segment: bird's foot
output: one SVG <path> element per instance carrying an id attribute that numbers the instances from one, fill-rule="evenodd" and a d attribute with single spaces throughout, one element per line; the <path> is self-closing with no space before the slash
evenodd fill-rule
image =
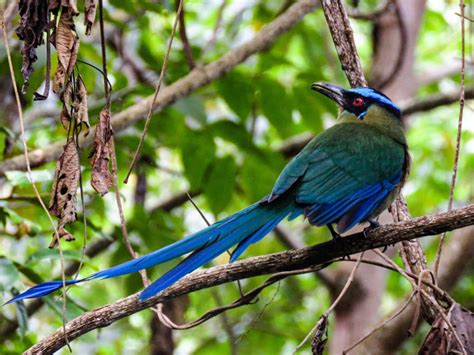
<path id="1" fill-rule="evenodd" d="M 365 238 L 367 238 L 368 232 L 377 228 L 381 227 L 381 224 L 376 220 L 368 220 L 369 224 L 369 226 L 363 229 L 363 234 Z"/>
<path id="2" fill-rule="evenodd" d="M 340 234 L 335 231 L 333 226 L 330 224 L 327 225 L 327 226 L 331 234 L 333 242 L 337 242 L 336 243 L 342 238 Z M 350 257 L 346 252 L 345 255 L 341 257 L 341 260 L 349 260 L 350 258 Z M 344 243 L 343 246 L 344 248 Z"/>
<path id="3" fill-rule="evenodd" d="M 328 224 L 327 227 L 329 230 L 334 241 L 336 241 L 341 238 L 341 235 L 335 231 L 334 226 L 333 228 L 332 224 Z"/>

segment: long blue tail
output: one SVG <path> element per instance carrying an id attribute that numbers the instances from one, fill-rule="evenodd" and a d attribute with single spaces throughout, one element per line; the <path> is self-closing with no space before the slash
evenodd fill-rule
<path id="1" fill-rule="evenodd" d="M 274 229 L 279 222 L 286 217 L 293 218 L 301 214 L 302 210 L 291 202 L 289 198 L 280 198 L 270 203 L 256 203 L 204 229 L 181 240 L 156 251 L 105 270 L 100 271 L 82 279 L 46 282 L 33 287 L 9 300 L 6 304 L 29 298 L 35 298 L 47 295 L 63 287 L 96 279 L 106 279 L 139 271 L 176 258 L 188 253 L 192 252 L 187 258 L 145 289 L 140 295 L 140 300 L 144 300 L 158 293 L 174 283 L 184 276 L 210 261 L 235 245 L 237 246 L 232 253 L 230 260 L 235 261 L 249 245 L 258 241 Z"/>

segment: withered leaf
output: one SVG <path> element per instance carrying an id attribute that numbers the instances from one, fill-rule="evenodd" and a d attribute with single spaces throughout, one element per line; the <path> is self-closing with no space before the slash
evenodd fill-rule
<path id="1" fill-rule="evenodd" d="M 106 107 L 100 112 L 99 122 L 96 129 L 93 147 L 91 154 L 92 173 L 91 184 L 94 189 L 102 196 L 108 192 L 113 182 L 111 173 L 109 169 L 109 163 L 111 156 L 111 141 L 113 133 L 111 122 L 111 117 L 110 112 Z"/>
<path id="2" fill-rule="evenodd" d="M 76 82 L 76 92 L 74 98 L 73 107 L 76 114 L 76 123 L 79 125 L 83 123 L 89 128 L 90 128 L 89 120 L 88 116 L 88 112 L 87 93 L 86 88 L 81 76 L 78 76 Z"/>
<path id="3" fill-rule="evenodd" d="M 57 94 L 61 93 L 63 86 L 64 88 L 65 78 L 65 70 L 59 62 L 58 66 L 53 79 L 53 83 L 52 88 L 53 92 Z"/>
<path id="4" fill-rule="evenodd" d="M 328 339 L 328 319 L 326 315 L 322 315 L 318 322 L 316 326 L 316 332 L 311 344 L 312 353 L 318 355 L 323 355 L 324 349 Z"/>
<path id="5" fill-rule="evenodd" d="M 462 354 L 461 348 L 459 343 L 453 335 L 449 326 L 440 314 L 432 324 L 432 328 L 426 337 L 422 346 L 419 351 L 419 355 L 434 355 L 457 354 Z M 463 308 L 457 303 L 453 303 L 447 315 L 447 317 L 455 330 L 462 343 L 465 351 L 469 354 L 474 354 L 474 313 L 471 312 Z"/>
<path id="6" fill-rule="evenodd" d="M 59 238 L 58 240 L 53 233 L 53 239 L 50 244 L 49 247 L 51 249 L 57 247 L 59 243 L 59 240 L 60 239 L 62 238 L 67 241 L 74 241 L 75 239 L 73 235 L 64 228 L 64 226 L 58 226 L 58 234 Z"/>
<path id="7" fill-rule="evenodd" d="M 77 7 L 76 0 L 61 0 L 61 5 L 63 8 L 67 8 L 67 10 L 71 15 L 76 16 L 79 14 Z"/>
<path id="8" fill-rule="evenodd" d="M 59 11 L 61 4 L 61 0 L 49 0 L 49 11 L 50 11 L 55 14 L 57 14 Z"/>
<path id="9" fill-rule="evenodd" d="M 70 138 L 64 147 L 64 151 L 58 160 L 54 178 L 49 209 L 59 220 L 58 225 L 60 227 L 73 222 L 77 219 L 76 212 L 76 195 L 80 173 L 80 165 L 79 154 L 74 139 Z"/>
<path id="10" fill-rule="evenodd" d="M 62 125 L 65 130 L 69 130 L 69 126 L 71 122 L 71 117 L 66 106 L 67 105 L 63 105 L 63 108 L 60 114 L 60 120 Z"/>
<path id="11" fill-rule="evenodd" d="M 20 0 L 19 3 L 20 25 L 15 29 L 16 34 L 18 35 L 19 39 L 23 41 L 23 45 L 21 50 L 22 58 L 22 67 L 21 71 L 24 79 L 24 87 L 27 87 L 30 77 L 33 72 L 33 64 L 37 59 L 35 47 L 36 48 L 43 43 L 43 33 L 47 30 L 48 24 L 48 2 L 43 0 Z"/>
<path id="12" fill-rule="evenodd" d="M 62 125 L 65 130 L 69 130 L 69 129 L 71 122 L 72 116 L 72 112 L 73 90 L 71 80 L 69 80 L 64 91 L 61 92 L 60 97 L 61 101 L 63 102 L 63 106 L 62 110 L 60 114 L 60 121 Z"/>
<path id="13" fill-rule="evenodd" d="M 84 23 L 86 27 L 85 35 L 90 35 L 91 31 L 91 28 L 94 23 L 96 14 L 97 6 L 97 0 L 85 0 L 85 16 Z"/>
<path id="14" fill-rule="evenodd" d="M 56 93 L 60 93 L 63 88 L 67 76 L 71 74 L 75 64 L 76 64 L 77 55 L 79 47 L 79 39 L 75 31 L 75 27 L 73 19 L 73 14 L 68 11 L 63 10 L 60 17 L 57 27 L 53 36 L 53 42 L 58 54 L 58 66 L 53 81 L 53 91 Z"/>

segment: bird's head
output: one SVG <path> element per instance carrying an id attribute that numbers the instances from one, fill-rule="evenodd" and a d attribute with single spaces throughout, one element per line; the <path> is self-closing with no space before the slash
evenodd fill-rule
<path id="1" fill-rule="evenodd" d="M 333 84 L 322 82 L 317 82 L 312 84 L 311 88 L 316 91 L 326 96 L 336 102 L 342 109 L 355 115 L 358 119 L 363 120 L 372 105 L 377 105 L 392 113 L 395 117 L 400 118 L 401 114 L 400 108 L 395 104 L 384 94 L 372 88 L 366 87 L 359 87 L 347 90 L 343 88 Z"/>

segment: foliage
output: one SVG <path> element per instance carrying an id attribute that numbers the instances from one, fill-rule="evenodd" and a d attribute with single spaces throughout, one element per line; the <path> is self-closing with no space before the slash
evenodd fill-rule
<path id="1" fill-rule="evenodd" d="M 333 122 L 336 112 L 334 105 L 308 90 L 312 81 L 344 82 L 321 11 L 316 11 L 266 50 L 256 55 L 218 80 L 154 115 L 138 166 L 127 185 L 120 183 L 129 233 L 135 249 L 142 255 L 206 226 L 190 202 L 168 212 L 154 209 L 159 203 L 182 191 L 203 192 L 194 200 L 212 222 L 258 200 L 268 193 L 286 159 L 277 149 L 286 139 L 304 132 L 318 133 Z M 104 18 L 111 37 L 107 45 L 109 76 L 113 89 L 112 114 L 123 110 L 153 93 L 153 87 L 141 77 L 156 78 L 159 74 L 175 14 L 174 2 L 126 1 L 107 1 Z M 47 250 L 52 230 L 23 172 L 13 171 L 0 178 L 0 289 L 3 301 L 31 284 L 60 275 L 59 252 Z M 287 279 L 263 292 L 258 303 L 231 311 L 226 315 L 238 341 L 238 352 L 291 353 L 329 304 L 330 298 L 325 286 L 311 274 Z M 408 139 L 413 159 L 413 168 L 405 193 L 412 215 L 422 215 L 446 209 L 456 137 L 458 106 L 454 104 L 411 116 L 408 122 Z M 185 2 L 188 36 L 194 58 L 201 64 L 216 60 L 261 29 L 286 5 L 287 1 L 228 1 L 216 31 L 221 1 L 205 1 L 192 0 Z M 101 238 L 117 239 L 107 250 L 96 257 L 84 259 L 83 275 L 129 259 L 129 255 L 121 240 L 117 210 L 112 192 L 100 198 L 90 185 L 92 171 L 87 161 L 89 149 L 80 152 L 83 199 L 78 195 L 77 221 L 68 229 L 77 241 L 63 244 L 65 262 L 81 260 L 82 243 L 91 244 Z M 26 111 L 28 147 L 33 150 L 67 138 L 58 118 L 62 104 L 54 94 L 43 102 L 32 102 L 32 93 L 42 88 L 46 66 L 44 46 L 37 49 L 38 58 L 29 81 L 29 91 L 22 97 Z M 458 54 L 458 37 L 440 41 L 447 33 L 457 33 L 456 17 L 443 15 L 456 12 L 454 5 L 440 5 L 432 1 L 429 5 L 417 50 L 417 76 L 424 75 Z M 148 351 L 151 312 L 145 311 L 122 320 L 101 331 L 84 336 L 72 344 L 75 351 L 104 354 Z M 93 36 L 87 38 L 81 14 L 75 25 L 81 40 L 77 68 L 89 94 L 89 121 L 97 125 L 104 100 L 102 75 L 87 63 L 101 67 L 101 57 L 97 23 L 92 29 Z M 112 302 L 142 288 L 141 280 L 137 275 L 71 288 L 68 293 L 68 320 L 92 308 Z M 54 296 L 47 299 L 47 309 L 20 323 L 20 330 L 0 342 L 0 353 L 18 353 L 62 325 L 61 303 Z M 197 328 L 180 332 L 176 338 L 179 353 L 221 354 L 229 352 L 229 336 L 218 317 Z M 474 125 L 466 121 L 455 201 L 459 206 L 473 200 L 474 191 Z M 192 320 L 217 305 L 213 293 L 217 292 L 225 305 L 239 297 L 237 285 L 230 284 L 192 294 L 184 318 Z M 123 180 L 143 127 L 142 123 L 115 136 L 119 183 Z M 0 115 L 0 145 L 4 159 L 20 154 L 21 148 L 17 126 L 2 108 Z M 177 36 L 171 52 L 165 83 L 169 85 L 190 71 L 182 50 L 183 44 Z M 407 283 L 398 275 L 391 273 L 382 305 L 392 305 L 408 293 Z M 312 244 L 330 237 L 325 229 L 302 229 L 300 221 L 287 223 L 296 236 Z M 52 187 L 54 162 L 34 171 L 34 179 L 41 193 L 48 197 Z M 367 25 L 354 22 L 363 61 L 370 64 L 370 32 Z M 273 235 L 248 249 L 244 257 L 270 253 L 284 248 Z M 418 97 L 438 92 L 441 88 L 459 86 L 459 76 L 451 76 L 418 88 Z M 472 272 L 464 276 L 455 294 L 461 301 L 474 299 L 474 277 Z M 16 317 L 25 318 L 25 311 L 9 305 L 1 310 L 0 327 Z M 135 204 L 138 182 L 146 176 L 145 204 Z M 4 49 L 0 46 L 0 78 L 8 83 L 7 64 Z M 436 251 L 436 238 L 423 240 L 431 261 Z M 259 285 L 263 277 L 243 281 L 246 290 Z M 166 265 L 150 270 L 149 275 L 154 279 L 170 267 Z M 19 50 L 14 50 L 13 60 L 19 74 L 22 63 Z M 415 339 L 405 347 L 410 354 L 422 339 Z M 13 36 L 11 46 L 18 49 L 21 43 Z M 228 256 L 220 256 L 215 263 L 227 263 Z M 124 50 L 134 66 L 123 60 Z M 113 40 L 121 37 L 122 48 Z"/>

